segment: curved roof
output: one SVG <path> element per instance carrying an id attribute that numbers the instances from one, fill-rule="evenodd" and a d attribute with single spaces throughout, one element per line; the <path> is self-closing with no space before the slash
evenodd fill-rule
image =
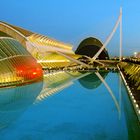
<path id="1" fill-rule="evenodd" d="M 17 29 L 17 28 L 11 25 L 4 22 L 1 22 L 0 20 L 0 31 L 2 35 L 6 34 L 4 35 L 9 36 L 17 40 L 25 47 L 26 47 L 26 41 L 27 41 L 26 37 L 23 33 L 23 30 L 22 32 L 20 31 L 24 29 L 18 30 Z"/>
<path id="2" fill-rule="evenodd" d="M 26 41 L 30 41 L 35 44 L 41 46 L 55 47 L 71 50 L 72 53 L 72 46 L 69 44 L 68 44 L 55 40 L 42 35 L 38 34 L 32 32 L 16 26 L 14 26 L 10 24 L 0 21 L 0 35 L 4 36 L 8 36 L 13 38 L 17 40 L 25 47 L 26 47 Z"/>
<path id="3" fill-rule="evenodd" d="M 58 41 L 54 39 L 49 38 L 49 37 L 34 33 L 19 27 L 11 25 L 7 23 L 3 22 L 0 21 L 0 36 L 3 37 L 10 37 L 15 39 L 16 40 L 26 48 L 32 55 L 32 56 L 38 60 L 42 59 L 45 56 L 49 53 L 60 52 L 64 53 L 70 56 L 76 56 L 74 53 L 70 44 L 68 44 Z M 80 56 L 78 55 L 77 55 L 78 58 Z M 57 55 L 58 56 L 62 54 Z"/>
<path id="4" fill-rule="evenodd" d="M 12 38 L 8 37 L 0 37 L 0 60 L 5 58 L 17 56 L 22 55 L 28 55 L 32 56 L 31 55 L 26 49 L 26 48 L 23 47 L 19 42 Z"/>
<path id="5" fill-rule="evenodd" d="M 93 57 L 97 52 L 103 45 L 97 38 L 90 37 L 85 39 L 84 39 L 79 45 L 76 51 L 75 52 L 76 54 L 85 55 L 91 57 Z M 109 59 L 109 57 L 108 53 L 106 49 L 104 49 L 104 50 L 99 56 L 100 59 L 105 59 L 103 58 L 108 57 Z"/>
<path id="6" fill-rule="evenodd" d="M 31 82 L 38 81 L 36 80 L 41 79 L 42 81 L 42 69 L 40 65 L 37 62 L 31 55 L 27 50 L 27 49 L 22 46 L 18 41 L 12 38 L 6 37 L 0 37 L 0 88 L 4 87 L 13 86 L 16 84 L 16 86 L 20 85 L 21 84 L 25 84 Z M 33 74 L 35 71 L 35 77 L 34 74 Z"/>
<path id="7" fill-rule="evenodd" d="M 69 44 L 63 43 L 54 39 L 50 39 L 50 38 L 39 34 L 35 34 L 35 33 L 31 35 L 28 37 L 28 41 L 29 40 L 33 43 L 37 44 L 39 46 L 52 46 L 57 48 L 66 49 L 68 52 L 68 50 L 71 51 L 72 50 L 72 46 Z"/>
<path id="8" fill-rule="evenodd" d="M 7 23 L 5 22 L 0 21 L 0 25 L 2 23 L 11 27 L 16 30 L 22 34 L 26 37 L 27 37 L 33 34 L 33 32 L 27 30 L 20 27 L 15 26 Z"/>

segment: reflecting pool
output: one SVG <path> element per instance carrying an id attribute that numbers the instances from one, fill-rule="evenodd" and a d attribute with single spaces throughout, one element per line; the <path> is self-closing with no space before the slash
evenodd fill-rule
<path id="1" fill-rule="evenodd" d="M 44 81 L 32 84 L 19 87 L 13 88 L 0 89 L 0 140 L 11 140 L 9 139 L 18 140 L 140 140 L 140 126 L 136 115 L 130 102 L 124 85 L 120 77 L 119 73 L 107 73 L 103 72 L 95 73 L 66 72 L 60 71 L 44 75 Z"/>

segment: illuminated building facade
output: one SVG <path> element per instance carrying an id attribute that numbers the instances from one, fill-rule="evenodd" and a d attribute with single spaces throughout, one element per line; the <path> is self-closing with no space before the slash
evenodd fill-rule
<path id="1" fill-rule="evenodd" d="M 64 43 L 50 38 L 18 27 L 8 24 L 4 22 L 0 22 L 0 67 L 3 69 L 0 69 L 0 86 L 7 86 L 7 84 L 11 85 L 11 82 L 15 83 L 19 81 L 19 83 L 28 83 L 32 81 L 35 81 L 42 78 L 43 74 L 42 69 L 50 69 L 55 68 L 53 69 L 64 68 L 69 66 L 73 66 L 79 64 L 85 66 L 89 66 L 87 61 L 83 61 L 81 60 L 86 58 L 89 59 L 88 57 L 92 58 L 100 49 L 103 45 L 98 39 L 90 37 L 82 41 L 75 52 L 72 50 L 72 46 L 69 44 Z M 105 48 L 98 57 L 98 59 L 109 59 L 109 56 Z M 86 57 L 83 56 L 88 56 Z"/>
<path id="2" fill-rule="evenodd" d="M 38 34 L 34 33 L 18 27 L 2 22 L 0 22 L 0 36 L 13 38 L 23 45 L 27 50 L 27 51 L 31 53 L 31 54 L 37 61 L 39 63 L 45 68 L 56 67 L 65 67 L 71 64 L 71 60 L 64 56 L 59 53 L 64 54 L 72 58 L 76 59 L 80 57 L 80 55 L 75 55 L 70 44 L 66 44 L 56 40 L 48 38 L 48 37 Z M 73 65 L 73 62 L 72 63 Z"/>
<path id="3" fill-rule="evenodd" d="M 36 61 L 32 56 L 19 42 L 12 38 L 8 37 L 0 37 L 0 87 L 15 86 L 15 85 L 28 83 L 40 80 L 42 79 L 43 72 L 42 71 L 42 67 Z"/>
<path id="4" fill-rule="evenodd" d="M 36 59 L 38 63 L 40 63 L 43 68 L 55 68 L 66 67 L 71 65 L 80 64 L 84 65 L 85 64 L 76 60 L 78 59 L 79 61 L 81 57 L 86 56 L 92 57 L 96 54 L 103 44 L 97 39 L 95 38 L 88 38 L 82 41 L 75 52 L 72 49 L 72 45 L 61 42 L 42 35 L 28 31 L 19 27 L 8 24 L 4 22 L 0 22 L 0 36 L 9 37 L 13 38 L 23 45 L 27 50 L 27 51 L 31 53 L 32 56 Z M 105 48 L 99 56 L 99 59 L 109 59 L 108 53 L 107 52 Z"/>

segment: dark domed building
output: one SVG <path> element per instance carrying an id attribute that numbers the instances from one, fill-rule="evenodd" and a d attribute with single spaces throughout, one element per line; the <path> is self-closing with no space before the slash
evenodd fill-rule
<path id="1" fill-rule="evenodd" d="M 77 54 L 84 55 L 88 56 L 92 58 L 98 51 L 103 45 L 98 39 L 91 37 L 84 39 L 79 45 L 76 51 L 74 52 Z M 108 53 L 106 49 L 104 49 L 99 56 L 98 59 L 104 60 L 105 59 L 109 59 L 109 57 Z"/>

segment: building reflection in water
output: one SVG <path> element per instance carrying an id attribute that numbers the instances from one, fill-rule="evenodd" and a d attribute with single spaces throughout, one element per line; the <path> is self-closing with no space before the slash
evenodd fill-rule
<path id="1" fill-rule="evenodd" d="M 78 80 L 81 85 L 82 86 L 88 89 L 94 89 L 101 85 L 102 84 L 101 80 L 94 74 L 96 73 L 82 73 L 77 71 L 75 72 L 70 72 L 58 71 L 60 72 L 49 73 L 45 75 L 44 76 L 44 80 L 43 89 L 39 95 L 36 100 L 36 102 L 39 102 L 43 100 L 49 96 L 54 94 L 72 85 L 73 83 L 74 85 L 74 81 Z M 100 73 L 104 79 L 107 75 L 107 73 L 106 72 L 102 72 Z"/>
<path id="2" fill-rule="evenodd" d="M 36 98 L 40 92 L 42 88 L 42 82 L 37 82 L 32 84 L 21 86 L 9 88 L 1 88 L 0 91 L 0 129 L 4 128 L 9 125 L 19 117 L 30 105 L 32 105 Z"/>
<path id="3" fill-rule="evenodd" d="M 45 75 L 44 76 L 44 81 L 22 86 L 15 87 L 9 88 L 1 88 L 0 91 L 0 129 L 4 128 L 9 125 L 17 119 L 30 105 L 35 104 L 42 101 L 48 97 L 49 96 L 59 92 L 60 91 L 74 84 L 74 81 L 77 80 L 81 83 L 80 84 L 86 88 L 90 89 L 94 89 L 96 88 L 102 83 L 97 76 L 93 73 L 89 73 L 71 72 L 66 72 L 63 71 L 59 72 L 49 73 Z M 100 73 L 104 79 L 106 77 L 107 73 Z M 91 77 L 92 75 L 92 79 Z"/>
<path id="4" fill-rule="evenodd" d="M 20 86 L 12 88 L 1 88 L 0 91 L 0 129 L 4 128 L 8 126 L 22 115 L 25 110 L 32 104 L 41 102 L 48 97 L 72 85 L 72 83 L 73 85 L 75 80 L 78 80 L 81 85 L 85 88 L 91 90 L 91 89 L 95 89 L 100 86 L 103 83 L 95 73 L 88 73 L 72 72 L 68 72 L 60 71 L 62 72 L 47 73 L 44 77 L 44 82 L 40 82 L 22 86 Z M 125 112 L 126 121 L 128 129 L 128 133 L 129 137 L 132 137 L 137 136 L 138 131 L 135 133 L 132 133 L 133 128 L 132 124 L 138 121 L 134 120 L 137 118 L 134 116 L 134 112 L 130 112 L 131 110 L 134 111 L 132 108 L 131 104 L 129 100 L 125 95 L 125 89 L 120 77 L 119 102 L 119 108 L 121 108 L 121 104 L 124 106 Z M 100 72 L 100 76 L 101 75 L 103 79 L 105 79 L 108 73 L 104 72 Z M 137 129 L 138 130 L 139 130 L 139 127 L 136 123 L 135 125 Z M 125 102 L 125 104 L 121 103 L 122 98 Z"/>
<path id="5" fill-rule="evenodd" d="M 102 84 L 102 82 L 97 76 L 95 73 L 91 73 L 91 74 L 79 79 L 80 84 L 87 89 L 95 89 Z M 100 74 L 103 78 L 104 80 L 106 76 L 107 76 L 108 72 L 100 72 Z"/>
<path id="6" fill-rule="evenodd" d="M 103 83 L 107 90 L 110 95 L 111 96 L 114 103 L 118 112 L 119 117 L 120 119 L 120 107 L 118 102 L 113 92 L 110 88 L 108 84 L 106 83 L 104 79 L 105 79 L 108 73 L 109 72 L 103 72 L 97 73 L 101 76 L 99 78 L 96 71 L 91 73 L 87 72 L 82 72 L 82 73 L 77 71 L 75 72 L 70 72 L 58 71 L 60 72 L 49 73 L 45 75 L 44 76 L 44 80 L 43 89 L 39 95 L 36 99 L 35 103 L 38 103 L 44 100 L 49 96 L 59 92 L 64 89 L 72 85 L 72 83 L 73 85 L 75 80 L 78 80 L 81 85 L 82 86 L 87 89 L 92 89 L 92 90 L 97 88 L 98 87 Z"/>
<path id="7" fill-rule="evenodd" d="M 49 96 L 54 94 L 72 85 L 74 80 L 81 76 L 81 73 L 77 72 L 68 72 L 60 71 L 58 72 L 48 73 L 44 75 L 43 88 L 43 89 L 39 95 L 36 99 L 36 102 L 34 103 L 37 103 L 45 99 Z"/>

